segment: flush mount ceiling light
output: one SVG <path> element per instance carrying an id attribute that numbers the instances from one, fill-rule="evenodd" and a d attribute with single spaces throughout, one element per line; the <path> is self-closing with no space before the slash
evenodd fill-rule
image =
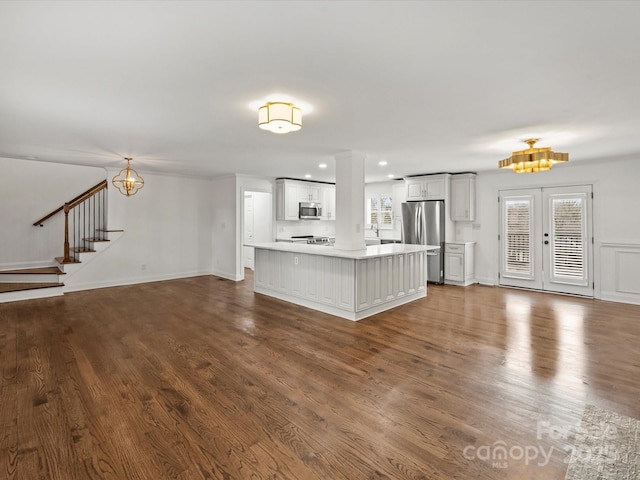
<path id="1" fill-rule="evenodd" d="M 277 102 L 268 102 L 259 108 L 258 113 L 258 123 L 260 128 L 278 134 L 282 134 L 300 130 L 302 126 L 302 114 L 301 109 L 297 107 L 292 103 L 275 101 Z"/>
<path id="2" fill-rule="evenodd" d="M 134 196 L 144 185 L 144 179 L 133 169 L 130 166 L 131 157 L 124 157 L 127 162 L 127 167 L 123 169 L 112 179 L 112 183 L 118 190 L 122 194 L 126 196 Z"/>
<path id="3" fill-rule="evenodd" d="M 540 139 L 532 138 L 523 141 L 529 145 L 529 149 L 513 152 L 511 157 L 498 162 L 499 168 L 510 168 L 516 173 L 533 173 L 543 171 L 550 170 L 554 164 L 569 161 L 568 153 L 560 153 L 551 151 L 551 147 L 534 148 L 534 144 Z"/>

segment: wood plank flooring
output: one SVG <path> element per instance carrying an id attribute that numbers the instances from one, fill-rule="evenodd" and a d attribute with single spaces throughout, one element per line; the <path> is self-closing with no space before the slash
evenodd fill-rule
<path id="1" fill-rule="evenodd" d="M 251 274 L 245 282 L 234 282 L 211 276 L 71 293 L 62 297 L 0 304 L 0 479 L 38 480 L 289 479 L 564 479 L 572 433 L 589 403 L 640 419 L 640 307 L 503 288 L 429 285 L 427 298 L 355 323 L 253 293 Z"/>

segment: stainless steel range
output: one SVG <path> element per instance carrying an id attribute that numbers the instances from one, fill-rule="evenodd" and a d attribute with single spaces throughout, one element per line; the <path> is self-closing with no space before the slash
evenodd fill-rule
<path id="1" fill-rule="evenodd" d="M 326 245 L 330 245 L 331 241 L 330 237 L 319 236 L 307 235 L 301 236 L 291 236 L 293 242 L 305 243 L 309 244 Z"/>
<path id="2" fill-rule="evenodd" d="M 314 235 L 314 237 L 307 239 L 307 243 L 310 244 L 328 244 L 331 242 L 330 241 L 329 237 L 315 237 Z"/>

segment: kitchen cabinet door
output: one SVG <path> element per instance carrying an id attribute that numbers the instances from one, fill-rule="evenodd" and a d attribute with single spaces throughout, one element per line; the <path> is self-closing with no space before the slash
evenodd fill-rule
<path id="1" fill-rule="evenodd" d="M 299 220 L 299 202 L 304 200 L 300 200 L 300 196 L 304 194 L 304 190 L 297 183 L 291 182 L 285 182 L 284 194 L 285 198 L 285 220 Z"/>
<path id="2" fill-rule="evenodd" d="M 412 178 L 406 180 L 406 199 L 409 201 L 434 200 L 446 200 L 448 187 L 449 174 L 443 174 L 439 175 L 432 175 Z"/>
<path id="3" fill-rule="evenodd" d="M 462 282 L 464 281 L 464 255 L 456 253 L 445 253 L 445 270 L 447 273 L 447 280 L 451 281 Z"/>
<path id="4" fill-rule="evenodd" d="M 308 199 L 307 201 L 312 202 L 321 202 L 322 198 L 322 194 L 321 192 L 322 188 L 318 185 L 310 184 L 307 189 L 307 193 Z"/>
<path id="5" fill-rule="evenodd" d="M 454 175 L 451 179 L 451 220 L 456 221 L 475 221 L 475 174 L 465 174 L 463 175 Z"/>
<path id="6" fill-rule="evenodd" d="M 285 190 L 285 186 L 284 181 L 280 180 L 276 182 L 276 220 L 279 221 L 286 220 Z"/>
<path id="7" fill-rule="evenodd" d="M 407 200 L 424 200 L 425 190 L 425 186 L 424 182 L 420 181 L 416 182 L 417 181 L 407 181 L 406 188 L 406 196 Z"/>
<path id="8" fill-rule="evenodd" d="M 474 252 L 475 242 L 461 242 L 459 243 L 446 243 L 444 256 L 445 264 L 445 283 L 464 286 L 469 285 L 475 282 L 475 263 Z"/>
<path id="9" fill-rule="evenodd" d="M 335 187 L 331 185 L 329 186 L 322 187 L 322 193 L 320 202 L 322 206 L 322 220 L 335 220 Z"/>

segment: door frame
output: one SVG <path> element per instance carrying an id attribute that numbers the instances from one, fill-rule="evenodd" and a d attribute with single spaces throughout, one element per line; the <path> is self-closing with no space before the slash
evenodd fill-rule
<path id="1" fill-rule="evenodd" d="M 591 204 L 592 209 L 591 213 L 592 225 L 591 231 L 593 239 L 592 250 L 593 298 L 597 299 L 601 299 L 601 274 L 599 266 L 601 261 L 600 242 L 602 235 L 600 226 L 603 213 L 598 202 L 600 187 L 600 181 L 597 179 L 591 179 L 587 178 L 583 180 L 563 181 L 544 183 L 529 183 L 515 184 L 511 183 L 503 185 L 494 186 L 492 189 L 493 193 L 493 199 L 497 208 L 493 211 L 497 213 L 495 225 L 494 226 L 495 240 L 493 251 L 495 260 L 497 267 L 493 273 L 493 285 L 500 286 L 501 261 L 500 257 L 501 245 L 501 241 L 499 236 L 501 232 L 501 207 L 499 203 L 500 191 L 534 189 L 538 188 L 565 187 L 569 188 L 575 186 L 591 185 L 593 197 Z M 535 290 L 543 293 L 562 294 L 554 292 L 542 290 Z M 505 286 L 503 288 L 519 288 Z"/>
<path id="2" fill-rule="evenodd" d="M 236 230 L 237 245 L 240 255 L 240 276 L 239 281 L 245 281 L 244 269 L 244 248 L 243 250 L 244 238 L 245 204 L 244 205 L 245 193 L 266 193 L 271 195 L 271 235 L 274 239 L 275 225 L 275 203 L 274 201 L 275 195 L 273 190 L 265 188 L 259 188 L 244 186 L 240 187 L 240 200 L 239 217 L 239 224 Z M 238 214 L 235 218 L 238 219 Z"/>

